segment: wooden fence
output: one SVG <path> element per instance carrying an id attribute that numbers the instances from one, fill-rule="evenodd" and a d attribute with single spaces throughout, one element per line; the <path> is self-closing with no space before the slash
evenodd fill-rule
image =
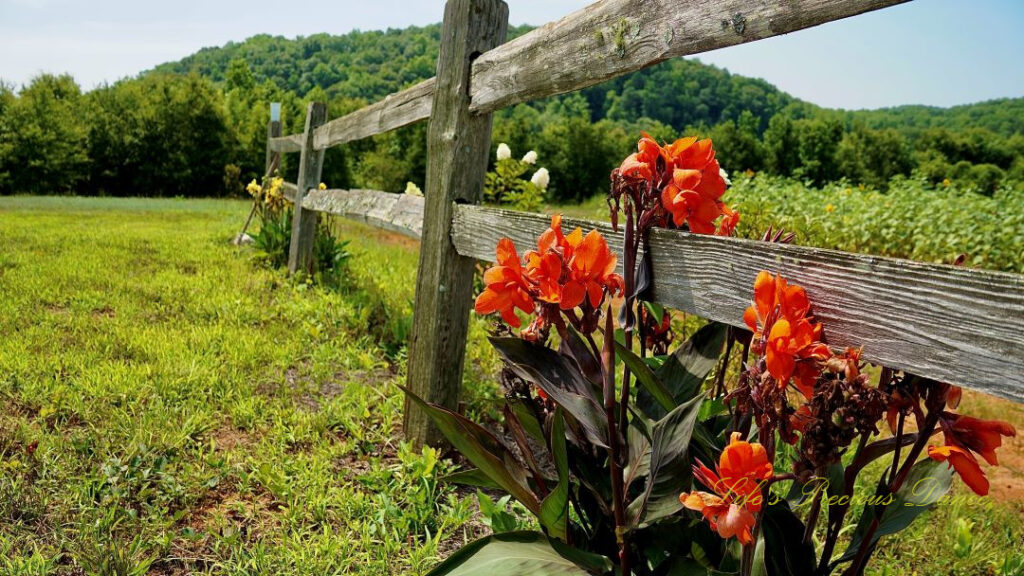
<path id="1" fill-rule="evenodd" d="M 580 89 L 671 58 L 770 37 L 896 4 L 904 0 L 791 0 L 767 3 L 742 0 L 604 0 L 504 44 L 508 9 L 502 0 L 447 0 L 436 77 L 327 123 L 324 104 L 310 103 L 304 133 L 280 137 L 279 124 L 271 123 L 268 139 L 268 166 L 273 153 L 300 152 L 298 183 L 288 189 L 295 211 L 289 268 L 292 272 L 310 267 L 314 212 L 336 214 L 419 238 L 421 243 L 408 367 L 408 387 L 425 399 L 454 409 L 459 397 L 475 260 L 493 260 L 496 241 L 509 236 L 520 246 L 530 246 L 549 224 L 549 217 L 479 206 L 490 147 L 491 112 L 522 102 Z M 1024 402 L 1024 276 L 795 246 L 658 230 L 651 235 L 657 302 L 739 327 L 759 269 L 774 271 L 805 287 L 832 346 L 861 345 L 866 360 L 1014 400 Z M 324 149 L 429 119 L 426 198 L 366 190 L 317 190 Z M 443 441 L 424 414 L 406 401 L 405 433 L 416 445 Z M 566 225 L 600 229 L 620 256 L 623 239 L 603 223 L 566 219 Z"/>

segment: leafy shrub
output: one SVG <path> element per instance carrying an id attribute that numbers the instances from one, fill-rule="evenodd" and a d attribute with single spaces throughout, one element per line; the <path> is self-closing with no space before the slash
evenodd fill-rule
<path id="1" fill-rule="evenodd" d="M 535 212 L 541 208 L 549 181 L 548 169 L 542 167 L 535 171 L 529 180 L 522 178 L 537 161 L 537 153 L 531 150 L 518 160 L 511 157 L 511 150 L 507 144 L 501 142 L 497 149 L 497 158 L 494 171 L 487 172 L 484 193 L 486 201 L 508 206 L 516 210 Z"/>
<path id="2" fill-rule="evenodd" d="M 922 180 L 895 179 L 886 193 L 841 182 L 818 188 L 795 181 L 758 174 L 750 177 L 736 176 L 726 197 L 743 215 L 739 227 L 740 236 L 758 239 L 769 226 L 795 232 L 799 243 L 825 248 L 942 263 L 953 263 L 960 254 L 966 254 L 965 265 L 1024 274 L 1024 190 L 1004 187 L 989 197 L 965 189 L 956 181 L 932 185 Z"/>

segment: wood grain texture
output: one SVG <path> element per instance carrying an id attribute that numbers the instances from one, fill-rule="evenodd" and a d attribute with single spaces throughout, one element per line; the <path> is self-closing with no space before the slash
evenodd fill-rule
<path id="1" fill-rule="evenodd" d="M 900 3 L 907 0 L 784 0 L 768 2 L 753 2 L 746 0 L 602 0 L 552 23 L 547 24 L 480 56 L 474 63 L 472 71 L 471 109 L 476 112 L 493 111 L 519 103 L 584 88 L 674 57 L 694 54 L 787 33 Z"/>
<path id="2" fill-rule="evenodd" d="M 356 190 L 309 190 L 303 201 L 303 209 L 322 212 L 362 221 L 376 227 L 399 233 L 418 239 L 422 236 L 424 205 L 424 197 L 369 190 L 354 189 Z"/>
<path id="3" fill-rule="evenodd" d="M 265 169 L 265 173 L 269 173 L 275 154 L 280 154 L 280 152 L 274 149 L 273 144 L 275 138 L 281 136 L 282 128 L 280 121 L 268 121 Z"/>
<path id="4" fill-rule="evenodd" d="M 743 326 L 742 313 L 751 302 L 753 281 L 760 269 L 778 273 L 805 288 L 832 347 L 862 346 L 865 360 L 1024 403 L 1024 276 L 795 246 L 691 234 L 676 231 L 654 230 L 651 238 L 656 300 L 662 304 L 736 326 Z M 472 206 L 457 206 L 452 231 L 453 242 L 461 255 L 493 262 L 496 243 L 502 237 L 512 238 L 520 252 L 536 245 L 536 239 L 551 221 L 545 216 Z M 605 224 L 565 219 L 562 227 L 598 228 L 621 259 L 622 237 Z"/>
<path id="5" fill-rule="evenodd" d="M 303 140 L 303 145 L 300 158 L 297 186 L 293 201 L 293 222 L 288 267 L 290 273 L 301 271 L 313 273 L 313 251 L 317 219 L 316 212 L 306 210 L 302 207 L 304 196 L 310 188 L 316 188 L 320 181 L 324 155 L 324 150 L 316 150 L 313 145 L 314 130 L 326 121 L 327 112 L 326 105 L 320 102 L 312 102 L 308 104 Z"/>
<path id="6" fill-rule="evenodd" d="M 435 88 L 427 140 L 428 149 L 423 227 L 407 373 L 407 386 L 425 401 L 457 410 L 470 309 L 473 301 L 472 284 L 474 260 L 458 255 L 450 240 L 454 202 L 478 203 L 482 196 L 490 144 L 491 114 L 472 114 L 469 109 L 470 68 L 473 58 L 504 41 L 507 25 L 508 7 L 502 0 L 448 0 L 445 5 Z M 444 438 L 425 413 L 407 398 L 405 405 L 404 433 L 415 446 L 445 444 Z"/>
<path id="7" fill-rule="evenodd" d="M 301 152 L 302 148 L 303 134 L 297 134 L 285 136 L 280 136 L 280 128 L 277 137 L 269 138 L 267 145 L 269 151 L 284 153 L 288 153 Z"/>
<path id="8" fill-rule="evenodd" d="M 382 133 L 426 119 L 430 116 L 434 91 L 435 79 L 431 78 L 402 91 L 390 95 L 382 100 L 344 116 L 331 121 L 317 129 L 314 142 L 315 149 L 323 149 Z"/>
<path id="9" fill-rule="evenodd" d="M 286 181 L 282 183 L 282 194 L 286 200 L 293 203 L 295 202 L 295 198 L 298 188 L 296 184 Z"/>

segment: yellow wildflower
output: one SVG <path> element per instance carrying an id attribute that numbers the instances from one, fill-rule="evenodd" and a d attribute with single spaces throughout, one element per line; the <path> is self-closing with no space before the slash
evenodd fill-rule
<path id="1" fill-rule="evenodd" d="M 945 178 L 942 182 L 942 185 L 945 187 L 949 187 L 951 184 L 951 182 L 949 178 Z"/>
<path id="2" fill-rule="evenodd" d="M 832 204 L 830 203 L 826 205 L 825 210 L 826 212 L 830 213 L 834 211 L 835 210 L 835 206 Z"/>
<path id="3" fill-rule="evenodd" d="M 322 182 L 320 182 L 318 186 L 318 190 L 326 190 L 327 188 L 326 184 Z"/>
<path id="4" fill-rule="evenodd" d="M 261 191 L 261 186 L 257 182 L 255 178 L 246 186 L 246 190 L 253 198 L 258 197 Z"/>
<path id="5" fill-rule="evenodd" d="M 417 196 L 422 197 L 423 193 L 421 189 L 413 182 L 409 181 L 406 186 L 405 193 L 412 196 Z"/>

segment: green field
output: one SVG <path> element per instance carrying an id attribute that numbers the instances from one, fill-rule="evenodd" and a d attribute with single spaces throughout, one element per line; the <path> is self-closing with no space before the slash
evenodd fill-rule
<path id="1" fill-rule="evenodd" d="M 281 272 L 255 265 L 252 250 L 228 245 L 248 211 L 247 203 L 230 201 L 0 197 L 0 574 L 120 575 L 157 574 L 421 574 L 448 552 L 485 531 L 473 493 L 438 482 L 454 465 L 430 450 L 416 455 L 402 443 L 400 430 L 406 335 L 410 325 L 416 261 L 415 243 L 347 221 L 339 227 L 351 250 L 351 287 L 341 292 L 289 281 Z M 938 508 L 895 542 L 884 542 L 874 574 L 1012 574 L 1022 561 L 1024 510 L 1018 495 Z M 483 339 L 486 322 L 473 320 L 467 364 L 467 411 L 487 414 L 498 391 L 491 377 L 497 361 Z M 1001 402 L 996 414 L 1022 428 L 1021 407 Z M 1019 442 L 1004 461 L 1021 463 Z"/>

